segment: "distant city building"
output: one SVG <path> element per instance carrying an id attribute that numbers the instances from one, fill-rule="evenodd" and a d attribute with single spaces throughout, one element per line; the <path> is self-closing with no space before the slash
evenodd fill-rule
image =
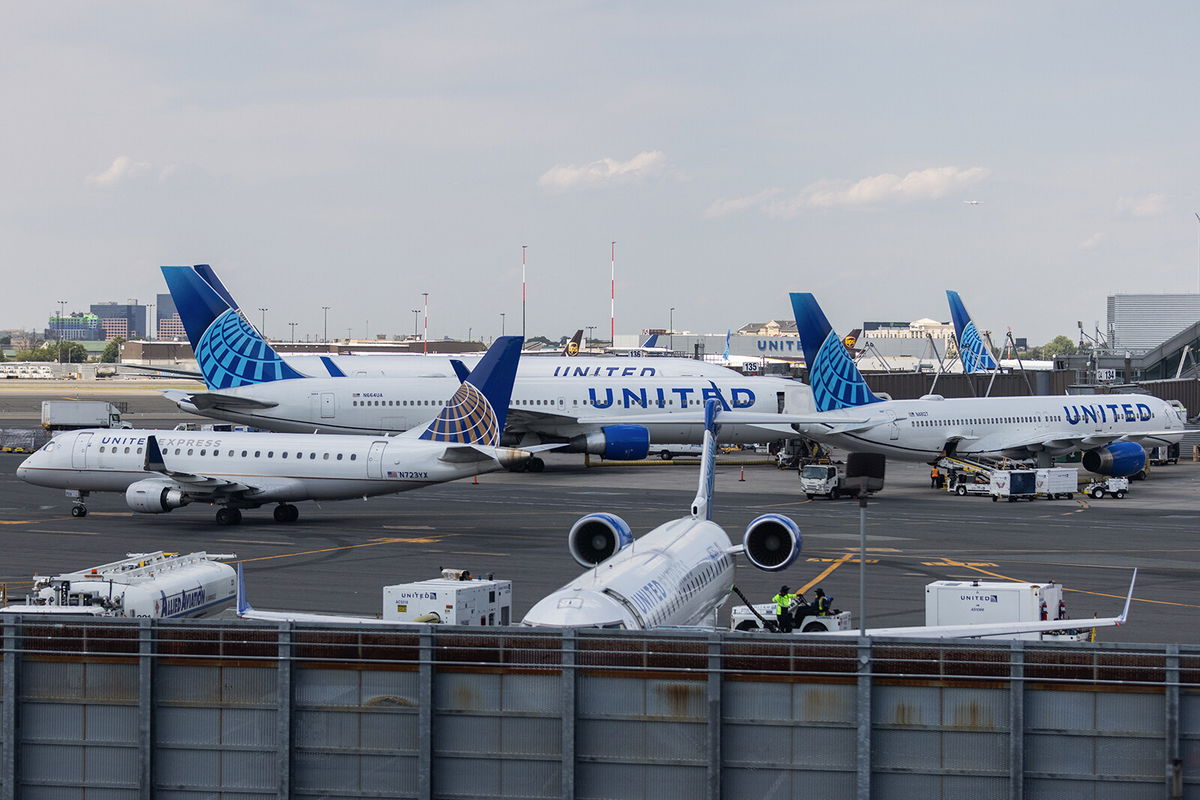
<path id="1" fill-rule="evenodd" d="M 182 340 L 186 338 L 186 333 L 171 295 L 169 293 L 156 295 L 155 328 L 155 339 L 162 341 Z"/>
<path id="2" fill-rule="evenodd" d="M 108 341 L 119 337 L 127 340 L 131 338 L 127 319 L 123 317 L 108 317 L 99 319 L 100 327 L 104 340 Z"/>
<path id="3" fill-rule="evenodd" d="M 123 329 L 119 323 L 109 323 L 102 327 L 108 340 L 118 335 L 128 339 L 138 338 L 144 336 L 147 330 L 147 306 L 139 304 L 121 304 L 113 302 L 94 304 L 90 307 L 91 313 L 103 320 L 124 319 L 124 333 L 107 333 Z"/>
<path id="4" fill-rule="evenodd" d="M 75 312 L 64 316 L 52 315 L 48 318 L 48 326 L 45 333 L 45 340 L 84 341 L 93 341 L 101 339 L 100 319 L 97 315 Z"/>
<path id="5" fill-rule="evenodd" d="M 798 336 L 797 327 L 794 320 L 770 320 L 766 322 L 750 322 L 737 329 L 736 334 L 747 336 Z"/>
<path id="6" fill-rule="evenodd" d="M 1136 355 L 1154 348 L 1200 320 L 1200 294 L 1128 294 L 1108 296 L 1107 301 L 1107 333 L 1110 347 L 1115 350 L 1128 351 Z"/>
<path id="7" fill-rule="evenodd" d="M 949 323 L 942 323 L 932 319 L 926 318 L 907 323 L 892 323 L 864 322 L 863 327 L 864 333 L 872 338 L 913 338 L 924 339 L 928 333 L 936 339 L 950 340 L 954 333 L 953 325 Z"/>

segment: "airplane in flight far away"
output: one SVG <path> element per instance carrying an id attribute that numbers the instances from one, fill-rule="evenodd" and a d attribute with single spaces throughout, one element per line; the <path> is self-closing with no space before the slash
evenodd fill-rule
<path id="1" fill-rule="evenodd" d="M 320 377 L 306 377 L 299 362 L 284 360 L 241 315 L 211 271 L 182 267 L 163 267 L 163 272 L 191 340 L 208 389 L 201 392 L 167 390 L 163 393 L 185 411 L 275 431 L 374 434 L 400 432 L 427 420 L 456 383 L 454 373 L 466 368 L 454 358 L 439 362 L 416 356 L 395 357 L 410 365 L 426 365 L 424 372 L 408 367 L 408 377 L 359 376 L 347 359 L 374 364 L 385 356 L 341 357 L 351 377 L 329 356 L 320 356 Z M 585 452 L 611 459 L 641 459 L 647 455 L 651 438 L 647 425 L 654 425 L 654 442 L 699 443 L 703 437 L 702 404 L 712 398 L 724 409 L 778 415 L 781 423 L 793 418 L 811 418 L 811 393 L 801 382 L 784 378 L 748 376 L 688 359 L 545 357 L 521 361 L 502 441 L 504 445 L 526 447 L 560 443 L 564 452 Z M 739 423 L 725 438 L 733 444 L 777 438 L 779 433 Z M 627 423 L 622 419 L 652 410 L 659 412 L 653 419 Z M 542 461 L 535 457 L 529 461 L 529 469 L 540 472 Z M 539 365 L 530 372 L 523 369 L 529 361 Z M 547 368 L 558 360 L 570 366 Z"/>
<path id="2" fill-rule="evenodd" d="M 947 398 L 931 394 L 915 400 L 888 400 L 873 394 L 811 293 L 791 293 L 791 297 L 817 413 L 826 420 L 816 424 L 797 424 L 793 427 L 814 438 L 848 449 L 875 452 L 906 460 L 930 461 L 942 455 L 1003 455 L 1015 458 L 1037 458 L 1039 465 L 1048 466 L 1054 456 L 1082 450 L 1084 468 L 1100 475 L 1131 476 L 1145 468 L 1146 454 L 1141 444 L 1153 446 L 1178 442 L 1184 433 L 1185 410 L 1148 394 Z"/>
<path id="3" fill-rule="evenodd" d="M 500 337 L 427 425 L 414 427 L 400 437 L 376 437 L 355 435 L 323 436 L 254 432 L 194 432 L 151 430 L 81 430 L 59 434 L 17 467 L 18 477 L 32 484 L 65 489 L 77 501 L 71 513 L 79 518 L 88 514 L 84 501 L 90 492 L 123 492 L 132 511 L 161 514 L 194 502 L 217 505 L 216 522 L 227 525 L 240 523 L 243 510 L 277 502 L 273 519 L 284 524 L 297 521 L 299 514 L 294 502 L 304 500 L 340 500 L 395 493 L 493 471 L 530 458 L 532 452 L 501 447 L 499 441 L 509 403 L 522 337 Z"/>

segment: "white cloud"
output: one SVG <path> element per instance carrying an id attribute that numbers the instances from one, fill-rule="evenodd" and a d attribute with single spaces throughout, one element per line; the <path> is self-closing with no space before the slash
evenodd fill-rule
<path id="1" fill-rule="evenodd" d="M 1106 237 L 1105 233 L 1101 232 L 1098 232 L 1087 238 L 1079 244 L 1079 248 L 1085 250 L 1092 249 L 1098 246 Z"/>
<path id="2" fill-rule="evenodd" d="M 1118 209 L 1121 213 L 1140 218 L 1159 216 L 1166 212 L 1168 208 L 1166 195 L 1153 193 L 1145 195 L 1121 197 L 1118 201 Z"/>
<path id="3" fill-rule="evenodd" d="M 87 177 L 86 182 L 94 185 L 105 186 L 113 185 L 121 181 L 145 172 L 153 167 L 149 162 L 135 162 L 130 157 L 122 155 L 116 158 L 106 170 L 98 174 Z"/>
<path id="4" fill-rule="evenodd" d="M 661 170 L 665 164 L 665 154 L 660 151 L 644 151 L 625 161 L 606 158 L 583 165 L 561 165 L 551 168 L 538 179 L 538 186 L 551 191 L 561 191 L 584 188 L 595 188 L 622 183 L 636 182 Z"/>
<path id="5" fill-rule="evenodd" d="M 822 181 L 811 184 L 795 195 L 781 198 L 782 190 L 774 188 L 739 198 L 715 201 L 706 212 L 706 217 L 718 217 L 755 208 L 773 218 L 793 218 L 807 209 L 860 206 L 886 203 L 939 199 L 953 192 L 982 181 L 990 175 L 990 170 L 982 167 L 961 168 L 953 166 L 945 166 L 910 172 L 902 176 L 889 173 L 864 178 L 851 184 L 833 181 Z"/>

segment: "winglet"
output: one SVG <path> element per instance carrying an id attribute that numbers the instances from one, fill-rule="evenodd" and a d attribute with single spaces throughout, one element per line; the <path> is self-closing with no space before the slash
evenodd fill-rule
<path id="1" fill-rule="evenodd" d="M 462 361 L 455 359 L 451 359 L 450 363 L 460 383 L 466 381 L 470 374 L 470 371 Z"/>
<path id="2" fill-rule="evenodd" d="M 253 610 L 247 598 L 244 576 L 243 566 L 240 561 L 237 565 L 236 609 L 239 616 Z"/>
<path id="3" fill-rule="evenodd" d="M 330 357 L 326 356 L 320 356 L 321 361 L 325 367 L 330 377 L 335 377 L 339 378 L 346 377 L 345 373 L 334 363 Z"/>
<path id="4" fill-rule="evenodd" d="M 705 402 L 705 429 L 701 467 L 697 494 L 692 504 L 691 515 L 694 519 L 711 520 L 711 502 L 714 490 L 715 472 L 715 463 L 718 427 L 716 423 L 719 408 L 717 400 L 711 398 Z"/>
<path id="5" fill-rule="evenodd" d="M 659 346 L 657 345 L 659 334 L 655 333 L 649 335 L 647 339 L 642 343 L 641 347 L 646 348 L 653 348 Z"/>
<path id="6" fill-rule="evenodd" d="M 565 346 L 561 354 L 562 356 L 571 357 L 577 356 L 580 350 L 583 333 L 583 329 L 578 329 Z"/>
<path id="7" fill-rule="evenodd" d="M 1134 570 L 1125 604 L 1122 612 L 1117 619 L 1116 624 L 1119 625 L 1124 624 L 1130 611 L 1137 574 L 1137 567 Z"/>
<path id="8" fill-rule="evenodd" d="M 146 450 L 144 459 L 143 470 L 162 473 L 167 471 L 161 450 L 159 446 L 155 435 L 147 436 Z"/>
<path id="9" fill-rule="evenodd" d="M 996 370 L 998 365 L 986 346 L 957 292 L 952 290 L 945 290 L 952 316 L 960 358 L 963 364 L 964 372 L 973 373 Z"/>
<path id="10" fill-rule="evenodd" d="M 833 329 L 812 293 L 790 293 L 798 331 L 808 370 L 808 381 L 813 391 L 816 411 L 827 411 L 860 406 L 883 401 L 870 390 L 856 366 L 847 353 L 843 343 Z"/>
<path id="11" fill-rule="evenodd" d="M 466 378 L 439 414 L 420 435 L 420 439 L 461 444 L 474 444 L 498 446 L 509 406 L 517 369 L 524 340 L 519 336 L 506 336 L 497 338 L 488 351 Z"/>

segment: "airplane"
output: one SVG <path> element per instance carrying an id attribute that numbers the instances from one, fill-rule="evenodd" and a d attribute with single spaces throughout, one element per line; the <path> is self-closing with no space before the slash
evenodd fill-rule
<path id="1" fill-rule="evenodd" d="M 605 348 L 605 352 L 616 355 L 627 356 L 641 356 L 653 354 L 671 355 L 673 352 L 670 348 L 658 346 L 658 341 L 661 335 L 657 333 L 649 334 L 645 341 L 641 345 L 634 347 L 628 347 L 610 346 Z"/>
<path id="2" fill-rule="evenodd" d="M 931 394 L 915 400 L 889 400 L 874 394 L 846 352 L 812 293 L 790 294 L 806 361 L 816 410 L 825 421 L 815 424 L 793 424 L 792 428 L 818 440 L 848 449 L 881 453 L 901 460 L 932 461 L 944 455 L 1003 455 L 1014 458 L 1036 458 L 1040 466 L 1049 466 L 1055 456 L 1082 450 L 1082 467 L 1098 475 L 1132 476 L 1145 468 L 1146 454 L 1142 444 L 1152 447 L 1179 441 L 1184 432 L 1185 410 L 1148 394 L 1116 394 L 1090 397 L 1054 396 L 944 398 Z"/>
<path id="3" fill-rule="evenodd" d="M 220 282 L 197 267 L 163 267 L 163 272 L 191 339 L 208 391 L 163 390 L 163 394 L 187 412 L 270 430 L 292 432 L 379 434 L 401 432 L 428 419 L 457 383 L 453 375 L 466 367 L 455 359 L 439 362 L 412 356 L 400 358 L 426 367 L 405 377 L 350 377 L 328 356 L 320 356 L 321 377 L 306 377 L 295 362 L 285 361 L 237 311 Z M 702 403 L 715 398 L 723 408 L 762 414 L 803 415 L 811 410 L 811 394 L 802 383 L 782 377 L 750 377 L 690 359 L 546 357 L 521 360 L 502 441 L 505 446 L 534 447 L 558 443 L 564 452 L 584 452 L 616 460 L 645 459 L 651 439 L 647 425 L 654 424 L 656 440 L 695 444 L 703 439 Z M 778 432 L 740 424 L 726 437 L 730 443 L 750 443 L 778 437 Z M 663 412 L 653 420 L 627 424 L 623 419 L 653 408 Z M 539 473 L 545 464 L 535 455 L 526 466 Z M 558 360 L 565 365 L 548 369 L 541 366 Z M 356 357 L 373 363 L 386 357 Z M 526 372 L 522 367 L 531 361 L 539 365 Z M 774 421 L 790 422 L 780 415 Z"/>
<path id="4" fill-rule="evenodd" d="M 568 547 L 573 559 L 588 571 L 533 605 L 520 623 L 526 627 L 644 629 L 675 625 L 715 624 L 716 612 L 728 597 L 733 585 L 735 555 L 743 555 L 755 567 L 769 571 L 783 571 L 795 561 L 802 547 L 802 533 L 794 521 L 779 514 L 764 514 L 749 522 L 740 545 L 734 546 L 725 531 L 711 520 L 711 503 L 714 485 L 717 424 L 723 413 L 715 399 L 704 404 L 705 423 L 704 448 L 697 493 L 687 516 L 664 523 L 635 541 L 627 523 L 613 513 L 591 513 L 579 519 L 568 532 Z"/>
<path id="5" fill-rule="evenodd" d="M 947 290 L 946 293 L 954 325 L 959 357 L 963 365 L 963 372 L 969 374 L 994 371 L 998 369 L 998 365 L 964 306 L 957 291 Z"/>
<path id="6" fill-rule="evenodd" d="M 578 329 L 564 347 L 560 355 L 566 357 L 575 357 L 579 355 L 583 333 L 583 329 Z"/>
<path id="7" fill-rule="evenodd" d="M 502 469 L 533 457 L 533 452 L 502 447 L 499 441 L 509 403 L 522 337 L 500 337 L 427 425 L 412 427 L 405 435 L 393 437 L 347 435 L 317 437 L 310 434 L 102 429 L 63 432 L 22 462 L 16 476 L 32 484 L 65 489 L 76 501 L 71 513 L 77 517 L 87 516 L 85 498 L 93 491 L 124 492 L 128 507 L 139 513 L 164 513 L 195 502 L 217 505 L 216 522 L 223 525 L 239 524 L 243 511 L 275 502 L 274 521 L 291 524 L 300 517 L 294 501 L 347 499 L 395 493 Z"/>
<path id="8" fill-rule="evenodd" d="M 370 617 L 347 616 L 306 612 L 278 611 L 267 611 L 255 609 L 248 601 L 246 590 L 242 562 L 237 564 L 236 611 L 238 618 L 262 621 L 283 622 L 293 621 L 348 624 L 381 625 L 394 627 L 418 624 L 425 624 L 420 622 L 413 623 Z"/>

